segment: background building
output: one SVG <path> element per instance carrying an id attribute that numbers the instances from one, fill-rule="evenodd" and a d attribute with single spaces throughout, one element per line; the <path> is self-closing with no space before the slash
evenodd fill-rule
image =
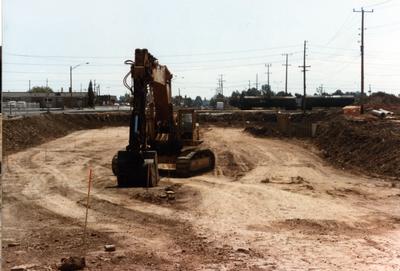
<path id="1" fill-rule="evenodd" d="M 73 93 L 65 92 L 43 93 L 19 92 L 11 92 L 3 92 L 3 102 L 8 102 L 13 101 L 17 102 L 19 101 L 23 101 L 27 103 L 38 103 L 42 109 L 47 107 L 54 108 L 65 108 L 63 107 L 72 108 L 79 108 L 88 106 L 88 92 L 71 92 Z"/>

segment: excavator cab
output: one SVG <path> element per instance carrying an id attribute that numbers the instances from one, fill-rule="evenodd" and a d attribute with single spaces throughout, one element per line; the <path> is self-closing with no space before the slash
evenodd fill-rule
<path id="1" fill-rule="evenodd" d="M 178 126 L 178 138 L 186 144 L 183 145 L 191 145 L 195 144 L 199 140 L 198 131 L 198 124 L 196 121 L 196 114 L 194 110 L 195 109 L 182 109 L 178 111 L 178 122 L 177 120 Z"/>

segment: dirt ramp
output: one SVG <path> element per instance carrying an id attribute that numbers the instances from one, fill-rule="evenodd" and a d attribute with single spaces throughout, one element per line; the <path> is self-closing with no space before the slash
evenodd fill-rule
<path id="1" fill-rule="evenodd" d="M 367 115 L 363 118 L 349 118 L 337 112 L 330 114 L 326 114 L 325 118 L 319 119 L 317 115 L 311 116 L 293 115 L 295 119 L 291 119 L 289 124 L 284 129 L 277 123 L 251 123 L 244 128 L 244 132 L 248 133 L 255 137 L 283 138 L 287 137 L 292 138 L 306 139 L 317 146 L 321 152 L 322 156 L 330 162 L 342 168 L 354 169 L 373 176 L 379 175 L 399 179 L 400 173 L 400 122 L 397 118 L 389 119 L 378 119 L 371 115 Z M 318 124 L 313 138 L 311 137 L 312 131 L 312 123 Z"/>
<path id="2" fill-rule="evenodd" d="M 45 114 L 34 116 L 24 117 L 12 119 L 4 119 L 3 124 L 3 149 L 6 155 L 29 148 L 66 135 L 74 131 L 80 130 L 114 126 L 125 126 L 129 124 L 129 119 L 130 115 L 126 113 L 94 113 L 92 114 Z"/>
<path id="3" fill-rule="evenodd" d="M 254 168 L 258 160 L 254 155 L 254 149 L 250 148 L 243 137 L 242 128 L 219 128 L 215 126 L 211 126 L 202 130 L 202 137 L 204 140 L 203 146 L 206 148 L 210 148 L 214 153 L 216 157 L 216 167 L 215 171 L 216 175 L 222 175 L 231 178 L 235 180 L 239 179 Z"/>

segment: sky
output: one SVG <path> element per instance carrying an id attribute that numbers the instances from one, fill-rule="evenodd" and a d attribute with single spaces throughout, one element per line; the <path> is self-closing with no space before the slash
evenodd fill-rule
<path id="1" fill-rule="evenodd" d="M 361 14 L 353 11 L 362 8 L 375 11 L 365 14 L 365 79 L 366 91 L 384 91 L 400 95 L 400 0 L 220 0 L 216 1 L 172 0 L 167 1 L 131 0 L 3 0 L 3 91 L 27 91 L 31 80 L 31 87 L 49 85 L 54 91 L 69 90 L 69 67 L 83 64 L 73 70 L 73 90 L 78 91 L 87 89 L 89 80 L 95 80 L 100 86 L 101 94 L 122 95 L 128 91 L 121 82 L 130 67 L 123 63 L 128 59 L 133 60 L 135 48 L 146 48 L 173 73 L 172 90 L 174 95 L 200 96 L 209 98 L 216 94 L 219 76 L 223 75 L 225 95 L 230 95 L 232 91 L 255 87 L 257 74 L 259 87 L 267 82 L 266 64 L 271 64 L 270 84 L 273 91 L 283 91 L 285 84 L 285 53 L 289 53 L 288 82 L 288 92 L 302 94 L 303 76 L 299 66 L 303 64 L 303 42 L 307 40 L 307 51 L 306 64 L 311 66 L 307 73 L 307 93 L 313 94 L 321 84 L 325 92 L 331 93 L 338 89 L 345 91 L 360 91 L 360 42 Z"/>

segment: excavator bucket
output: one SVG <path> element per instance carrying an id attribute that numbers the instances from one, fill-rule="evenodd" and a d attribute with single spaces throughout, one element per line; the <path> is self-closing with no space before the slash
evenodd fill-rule
<path id="1" fill-rule="evenodd" d="M 159 181 L 157 152 L 155 151 L 134 152 L 130 151 L 119 151 L 114 157 L 112 163 L 113 174 L 117 176 L 118 187 L 152 187 L 157 186 Z"/>

